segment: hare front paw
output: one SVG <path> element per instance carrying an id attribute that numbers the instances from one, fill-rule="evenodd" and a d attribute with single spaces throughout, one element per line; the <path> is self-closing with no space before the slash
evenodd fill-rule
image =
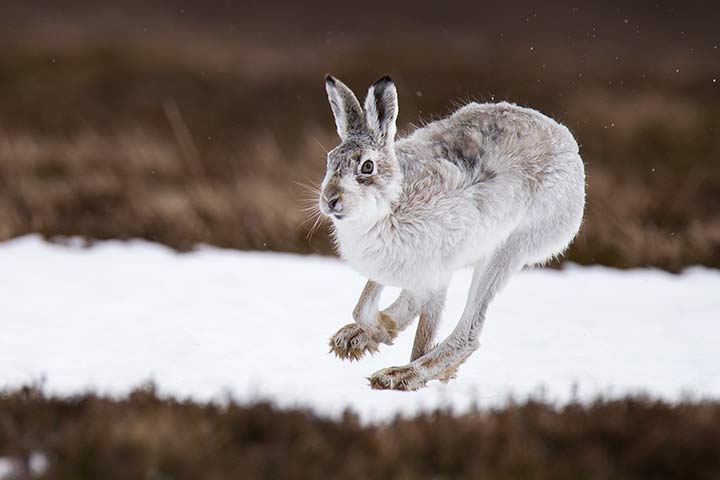
<path id="1" fill-rule="evenodd" d="M 330 349 L 336 356 L 342 359 L 358 360 L 364 356 L 365 352 L 369 352 L 373 354 L 378 351 L 378 343 L 356 323 L 351 323 L 341 328 L 336 334 L 332 336 L 329 343 Z"/>
<path id="2" fill-rule="evenodd" d="M 387 389 L 407 391 L 417 390 L 425 386 L 426 382 L 422 377 L 417 369 L 411 365 L 399 367 L 391 367 L 380 370 L 367 379 L 370 381 L 370 386 L 374 389 L 386 390 Z"/>

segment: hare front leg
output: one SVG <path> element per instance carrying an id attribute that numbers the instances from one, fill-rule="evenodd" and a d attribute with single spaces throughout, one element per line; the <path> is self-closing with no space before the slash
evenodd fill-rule
<path id="1" fill-rule="evenodd" d="M 403 330 L 418 315 L 418 307 L 414 295 L 406 290 L 402 290 L 396 301 L 383 311 L 378 311 L 378 304 L 383 287 L 369 279 L 362 293 L 358 303 L 353 312 L 354 322 L 343 327 L 330 339 L 330 347 L 332 352 L 342 359 L 358 360 L 368 351 L 372 353 L 376 352 L 380 343 L 391 345 L 398 332 Z"/>
<path id="2" fill-rule="evenodd" d="M 434 379 L 446 380 L 453 378 L 457 369 L 479 346 L 478 338 L 483 325 L 488 304 L 494 296 L 506 283 L 512 274 L 523 266 L 522 246 L 520 243 L 508 241 L 496 251 L 489 263 L 481 262 L 476 265 L 465 309 L 460 321 L 451 334 L 433 350 L 404 366 L 387 368 L 377 372 L 370 377 L 370 385 L 376 389 L 415 390 L 424 386 L 427 381 Z"/>

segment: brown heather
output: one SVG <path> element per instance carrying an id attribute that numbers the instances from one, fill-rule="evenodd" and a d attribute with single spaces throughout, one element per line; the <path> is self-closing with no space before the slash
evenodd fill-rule
<path id="1" fill-rule="evenodd" d="M 186 250 L 200 242 L 241 249 L 333 253 L 326 231 L 322 228 L 310 239 L 302 199 L 313 196 L 297 183 L 315 184 L 323 177 L 325 150 L 337 142 L 323 86 L 324 73 L 331 71 L 360 92 L 385 71 L 393 76 L 400 90 L 400 131 L 410 132 L 412 124 L 444 115 L 465 100 L 509 100 L 536 108 L 569 125 L 579 141 L 588 172 L 588 208 L 582 233 L 566 257 L 574 262 L 622 267 L 657 266 L 674 272 L 694 263 L 720 267 L 720 127 L 717 41 L 709 27 L 716 12 L 689 8 L 667 11 L 658 6 L 613 14 L 604 5 L 548 9 L 544 14 L 553 27 L 524 20 L 524 2 L 505 7 L 519 16 L 481 16 L 474 28 L 458 13 L 442 21 L 457 28 L 439 27 L 421 1 L 411 23 L 399 14 L 397 28 L 378 31 L 356 10 L 357 22 L 342 32 L 331 24 L 343 12 L 318 10 L 314 16 L 292 17 L 293 3 L 258 10 L 249 18 L 241 7 L 225 12 L 192 1 L 160 2 L 147 12 L 131 1 L 124 11 L 97 10 L 78 0 L 61 9 L 50 1 L 35 11 L 22 2 L 9 2 L 0 27 L 0 241 L 37 231 L 49 238 L 74 235 L 95 239 L 140 237 Z M 676 22 L 681 18 L 688 31 L 678 34 Z M 180 7 L 196 13 L 183 18 Z M 291 12 L 275 18 L 276 8 Z M 464 2 L 470 16 L 474 4 Z"/>
<path id="2" fill-rule="evenodd" d="M 50 397 L 35 387 L 0 393 L 0 456 L 27 467 L 32 454 L 45 456 L 49 465 L 43 474 L 32 478 L 55 479 L 204 479 L 397 478 L 404 479 L 441 478 L 549 480 L 652 479 L 712 480 L 720 477 L 720 402 L 686 400 L 672 405 L 645 397 L 630 397 L 557 407 L 538 399 L 520 403 L 508 402 L 504 407 L 459 415 L 443 410 L 377 424 L 362 425 L 350 410 L 337 419 L 329 419 L 300 408 L 281 410 L 266 402 L 243 405 L 230 401 L 219 404 L 205 404 L 159 397 L 152 386 L 141 387 L 126 397 L 112 399 L 91 394 L 65 398 Z"/>

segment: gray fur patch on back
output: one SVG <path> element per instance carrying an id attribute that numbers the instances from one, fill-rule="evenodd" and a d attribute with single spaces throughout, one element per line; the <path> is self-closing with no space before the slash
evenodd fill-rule
<path id="1" fill-rule="evenodd" d="M 486 182 L 491 181 L 497 178 L 497 173 L 493 170 L 489 168 L 485 165 L 482 165 L 476 176 L 475 183 Z"/>
<path id="2" fill-rule="evenodd" d="M 483 136 L 496 143 L 500 140 L 504 133 L 504 129 L 498 126 L 497 123 L 492 122 L 492 123 L 487 124 L 483 131 Z"/>
<path id="3" fill-rule="evenodd" d="M 437 135 L 432 144 L 435 157 L 443 159 L 452 163 L 461 169 L 468 171 L 473 171 L 477 169 L 480 164 L 485 152 L 475 135 L 473 135 L 471 130 L 463 130 L 461 134 L 455 134 L 453 135 L 448 132 L 442 135 Z"/>

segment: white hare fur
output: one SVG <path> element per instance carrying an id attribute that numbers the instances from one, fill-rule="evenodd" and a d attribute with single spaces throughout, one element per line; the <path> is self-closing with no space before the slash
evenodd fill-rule
<path id="1" fill-rule="evenodd" d="M 328 74 L 325 84 L 341 143 L 328 154 L 327 172 L 323 181 L 319 200 L 321 212 L 332 219 L 334 235 L 340 255 L 369 280 L 353 313 L 355 322 L 340 329 L 330 340 L 331 349 L 341 358 L 358 359 L 366 352 L 376 352 L 380 343 L 392 344 L 393 338 L 416 318 L 420 318 L 409 365 L 384 369 L 370 376 L 371 387 L 381 389 L 414 390 L 434 379 L 447 381 L 455 375 L 457 368 L 477 347 L 488 304 L 514 273 L 526 265 L 540 263 L 562 253 L 578 232 L 583 216 L 585 192 L 584 168 L 575 139 L 564 126 L 534 110 L 507 103 L 465 105 L 450 116 L 422 127 L 403 139 L 395 140 L 398 104 L 396 87 L 389 77 L 383 77 L 370 87 L 363 109 L 349 87 Z M 446 288 L 457 268 L 474 266 L 474 274 L 464 312 L 451 335 L 436 346 L 435 335 L 444 304 Z M 384 311 L 378 311 L 379 295 L 386 284 L 403 288 L 397 300 Z"/>

